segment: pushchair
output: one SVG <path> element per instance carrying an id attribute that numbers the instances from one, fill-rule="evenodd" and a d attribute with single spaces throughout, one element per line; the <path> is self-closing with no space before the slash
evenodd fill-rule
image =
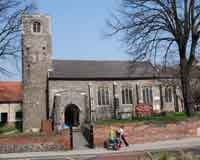
<path id="1" fill-rule="evenodd" d="M 121 146 L 121 143 L 119 139 L 117 137 L 116 139 L 104 141 L 104 148 L 108 149 L 119 150 Z"/>
<path id="2" fill-rule="evenodd" d="M 110 138 L 109 138 L 105 141 L 104 142 L 104 148 L 108 149 L 119 150 L 121 146 L 121 141 L 120 136 L 118 136 L 117 132 L 116 134 L 117 136 Z"/>

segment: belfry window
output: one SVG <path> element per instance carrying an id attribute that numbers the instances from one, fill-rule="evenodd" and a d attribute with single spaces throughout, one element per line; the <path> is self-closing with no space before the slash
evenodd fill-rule
<path id="1" fill-rule="evenodd" d="M 40 33 L 41 31 L 41 23 L 39 22 L 34 22 L 33 25 L 33 32 L 36 33 Z"/>

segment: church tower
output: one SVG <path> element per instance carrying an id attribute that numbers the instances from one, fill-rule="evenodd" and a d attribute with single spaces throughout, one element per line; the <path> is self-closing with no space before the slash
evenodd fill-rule
<path id="1" fill-rule="evenodd" d="M 22 67 L 23 89 L 23 131 L 29 131 L 34 128 L 40 129 L 41 125 L 41 121 L 47 119 L 47 87 L 48 73 L 48 69 L 51 63 L 51 54 L 52 50 L 51 41 L 51 30 L 50 23 L 51 25 L 50 17 L 45 15 L 34 15 L 26 15 L 22 17 Z"/>

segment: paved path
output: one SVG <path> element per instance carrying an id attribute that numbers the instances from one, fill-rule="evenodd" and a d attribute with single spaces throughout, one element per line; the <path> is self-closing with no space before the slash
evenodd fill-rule
<path id="1" fill-rule="evenodd" d="M 59 152 L 42 152 L 22 153 L 16 153 L 4 154 L 0 154 L 0 160 L 3 159 L 7 159 L 5 160 L 12 159 L 21 159 L 30 158 L 34 157 L 34 159 L 40 158 L 51 157 L 53 160 L 53 157 L 85 157 L 93 155 L 100 155 L 105 154 L 103 155 L 110 154 L 114 154 L 127 153 L 132 152 L 143 151 L 172 150 L 178 149 L 191 148 L 200 147 L 200 138 L 187 138 L 189 139 L 176 140 L 172 140 L 159 142 L 153 143 L 139 144 L 131 145 L 128 147 L 124 147 L 122 148 L 118 151 L 107 150 L 103 148 L 99 148 L 82 150 L 78 150 Z"/>
<path id="2" fill-rule="evenodd" d="M 87 150 L 88 148 L 88 144 L 81 131 L 79 129 L 78 131 L 74 131 L 73 134 L 73 138 L 74 150 Z"/>

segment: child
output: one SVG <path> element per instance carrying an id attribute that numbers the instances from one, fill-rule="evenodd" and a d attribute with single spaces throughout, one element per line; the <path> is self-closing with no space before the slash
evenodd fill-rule
<path id="1" fill-rule="evenodd" d="M 114 143 L 115 141 L 115 135 L 112 127 L 110 127 L 109 134 L 109 143 Z"/>

